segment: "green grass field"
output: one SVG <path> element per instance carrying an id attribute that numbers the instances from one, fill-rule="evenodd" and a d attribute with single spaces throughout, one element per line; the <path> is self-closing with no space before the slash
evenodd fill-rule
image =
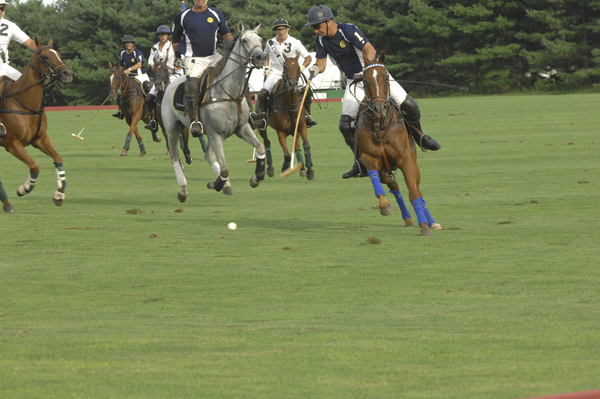
<path id="1" fill-rule="evenodd" d="M 252 190 L 248 182 L 253 173 L 252 147 L 233 136 L 225 144 L 234 196 L 208 191 L 206 183 L 215 178 L 196 140 L 192 145 L 193 164 L 185 168 L 190 199 L 181 205 L 176 198 L 178 187 L 164 144 L 153 143 L 147 131 L 142 132 L 148 153 L 141 159 L 134 140 L 128 158 L 119 156 L 125 138 L 126 124 L 110 117 L 111 111 L 101 111 L 83 133 L 84 141 L 73 139 L 95 111 L 48 112 L 50 136 L 64 160 L 68 185 L 63 207 L 54 206 L 50 197 L 57 186 L 52 160 L 31 147 L 27 148 L 42 168 L 35 190 L 25 197 L 16 197 L 16 187 L 27 179 L 28 168 L 3 150 L 0 154 L 0 178 L 17 212 L 0 216 L 0 398 L 519 398 L 600 388 L 600 219 L 598 208 L 600 168 L 599 149 L 600 94 L 470 97 L 420 100 L 424 128 L 443 144 L 439 153 L 419 154 L 423 195 L 434 218 L 445 228 L 431 237 L 420 237 L 418 227 L 403 227 L 399 210 L 387 217 L 380 216 L 369 179 L 341 180 L 353 160 L 337 128 L 341 103 L 312 111 L 319 125 L 309 131 L 316 177 L 312 183 L 295 175 L 280 179 L 282 153 L 273 134 L 276 175 Z M 237 231 L 226 230 L 231 221 L 238 223 Z"/>

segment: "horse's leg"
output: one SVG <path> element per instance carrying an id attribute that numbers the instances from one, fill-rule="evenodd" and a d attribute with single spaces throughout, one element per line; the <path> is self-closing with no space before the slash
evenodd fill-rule
<path id="1" fill-rule="evenodd" d="M 37 148 L 45 154 L 53 158 L 55 167 L 58 189 L 54 192 L 53 199 L 54 205 L 61 206 L 65 196 L 64 191 L 67 185 L 64 167 L 62 161 L 62 157 L 55 149 L 48 135 L 44 134 L 37 140 L 32 145 Z"/>
<path id="2" fill-rule="evenodd" d="M 290 152 L 289 151 L 287 147 L 287 135 L 284 131 L 277 130 L 277 132 L 278 140 L 282 148 L 284 155 L 284 162 L 282 166 L 282 172 L 290 168 L 291 158 Z"/>
<path id="3" fill-rule="evenodd" d="M 389 192 L 393 194 L 401 210 L 403 221 L 404 219 L 404 226 L 414 226 L 414 222 L 412 221 L 412 217 L 406 205 L 399 189 L 399 186 L 395 179 L 390 176 L 386 174 L 380 174 L 381 182 L 387 184 Z"/>
<path id="4" fill-rule="evenodd" d="M 421 178 L 420 175 L 420 170 L 417 163 L 417 151 L 412 150 L 411 156 L 414 167 L 415 173 L 416 182 L 419 196 L 422 197 L 422 194 L 419 187 Z M 430 213 L 426 205 L 424 200 L 422 206 L 424 214 L 427 220 L 428 224 L 431 229 L 437 230 L 441 230 L 442 226 L 434 220 Z"/>
<path id="5" fill-rule="evenodd" d="M 270 178 L 274 176 L 274 170 L 271 149 L 271 143 L 267 135 L 267 129 L 265 126 L 265 129 L 261 130 L 262 129 L 258 129 L 258 131 L 263 140 L 263 141 L 265 148 L 266 159 L 267 167 L 267 174 Z"/>
<path id="6" fill-rule="evenodd" d="M 179 137 L 180 146 L 184 154 L 186 161 L 186 162 L 189 166 L 193 161 L 189 147 L 189 131 L 187 128 L 183 128 Z"/>
<path id="7" fill-rule="evenodd" d="M 177 194 L 177 197 L 180 202 L 185 202 L 188 196 L 187 189 L 187 180 L 184 173 L 179 154 L 178 146 L 177 146 L 181 129 L 175 122 L 167 125 L 167 139 L 169 143 L 171 160 L 176 176 L 177 182 L 180 188 Z"/>
<path id="8" fill-rule="evenodd" d="M 306 167 L 307 171 L 306 172 L 306 176 L 308 180 L 314 180 L 314 171 L 312 168 L 313 164 L 312 161 L 312 157 L 310 149 L 310 144 L 307 137 L 307 129 L 303 128 L 301 132 L 303 143 L 304 154 L 305 158 L 305 163 L 302 164 Z"/>
<path id="9" fill-rule="evenodd" d="M 38 165 L 25 150 L 22 144 L 17 141 L 13 141 L 9 143 L 5 140 L 4 147 L 5 145 L 5 149 L 18 159 L 29 167 L 30 172 L 28 177 L 25 183 L 20 185 L 17 190 L 18 196 L 23 196 L 27 194 L 33 190 L 35 186 L 39 172 L 39 167 Z"/>
<path id="10" fill-rule="evenodd" d="M 127 156 L 130 148 L 130 144 L 132 137 L 132 119 L 128 112 L 126 112 L 122 111 L 125 117 L 126 122 L 129 126 L 129 128 L 128 132 L 126 136 L 125 143 L 122 151 L 120 155 L 123 156 Z"/>
<path id="11" fill-rule="evenodd" d="M 223 140 L 220 134 L 213 134 L 210 139 L 208 147 L 205 155 L 205 159 L 210 165 L 212 170 L 218 176 L 215 180 L 208 183 L 207 186 L 210 189 L 214 189 L 218 192 L 222 191 L 227 184 L 230 184 L 228 176 L 229 174 L 225 159 L 223 148 Z"/>
<path id="12" fill-rule="evenodd" d="M 146 152 L 144 143 L 143 142 L 142 138 L 137 128 L 137 122 L 139 122 L 139 118 L 136 123 L 132 124 L 133 128 L 133 133 L 135 133 L 136 139 L 137 139 L 140 150 L 140 154 L 139 156 L 141 157 L 145 156 Z M 135 117 L 134 120 L 135 122 Z"/>
<path id="13" fill-rule="evenodd" d="M 1 180 L 0 183 L 0 201 L 2 202 L 3 206 L 3 211 L 7 213 L 14 212 L 14 208 L 13 207 L 10 203 L 6 192 L 3 187 Z"/>
<path id="14" fill-rule="evenodd" d="M 369 135 L 361 131 L 357 130 L 356 139 L 361 154 L 360 159 L 368 171 L 367 175 L 369 176 L 376 196 L 379 201 L 379 206 L 381 215 L 386 216 L 393 212 L 393 208 L 390 203 L 385 197 L 385 192 L 381 184 L 380 175 L 378 171 L 382 169 L 382 155 L 380 150 L 372 141 Z"/>
<path id="15" fill-rule="evenodd" d="M 421 236 L 433 236 L 426 213 L 430 212 L 426 209 L 426 204 L 424 200 L 417 184 L 417 174 L 415 170 L 415 166 L 411 156 L 406 156 L 401 159 L 397 159 L 396 163 L 402 170 L 407 187 L 409 191 L 409 199 L 417 216 L 418 224 L 421 229 Z"/>
<path id="16" fill-rule="evenodd" d="M 296 135 L 296 139 L 294 144 L 293 142 L 293 145 L 294 151 L 297 163 L 301 163 L 301 168 L 299 172 L 299 176 L 302 177 L 307 177 L 306 169 L 304 160 L 302 156 L 302 150 L 299 143 L 300 141 L 300 137 L 303 133 L 301 131 L 300 135 Z M 291 165 L 292 169 L 295 165 Z"/>
<path id="17" fill-rule="evenodd" d="M 251 145 L 256 149 L 256 155 L 257 157 L 254 176 L 250 179 L 250 183 L 251 187 L 255 188 L 259 185 L 260 181 L 264 180 L 265 174 L 265 147 L 257 138 L 250 125 L 247 123 L 237 130 L 236 135 Z"/>

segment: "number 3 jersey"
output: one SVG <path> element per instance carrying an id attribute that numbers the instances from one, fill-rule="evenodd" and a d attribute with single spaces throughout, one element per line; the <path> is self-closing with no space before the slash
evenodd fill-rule
<path id="1" fill-rule="evenodd" d="M 283 43 L 279 44 L 276 37 L 267 41 L 267 44 L 263 53 L 269 56 L 269 65 L 272 71 L 281 77 L 283 70 L 284 55 L 288 58 L 296 57 L 298 53 L 304 58 L 308 57 L 309 53 L 301 42 L 293 37 L 289 35 Z"/>
<path id="2" fill-rule="evenodd" d="M 31 38 L 26 34 L 14 23 L 3 18 L 0 21 L 0 65 L 6 64 L 9 62 L 8 49 L 8 45 L 12 39 L 21 44 Z"/>

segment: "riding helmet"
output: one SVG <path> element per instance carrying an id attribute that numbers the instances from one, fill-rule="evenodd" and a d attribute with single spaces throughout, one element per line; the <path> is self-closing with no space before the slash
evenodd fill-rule
<path id="1" fill-rule="evenodd" d="M 308 22 L 304 26 L 304 27 L 313 25 L 321 23 L 333 18 L 333 14 L 330 8 L 326 6 L 322 5 L 317 5 L 310 9 L 308 13 Z"/>
<path id="2" fill-rule="evenodd" d="M 129 42 L 134 44 L 136 43 L 134 37 L 131 35 L 125 35 L 122 42 L 124 44 Z"/>
<path id="3" fill-rule="evenodd" d="M 162 25 L 157 28 L 156 35 L 163 34 L 170 34 L 172 33 L 170 29 L 167 25 Z"/>
<path id="4" fill-rule="evenodd" d="M 283 26 L 289 29 L 290 27 L 286 19 L 280 18 L 276 20 L 272 29 L 274 32 L 278 27 Z"/>

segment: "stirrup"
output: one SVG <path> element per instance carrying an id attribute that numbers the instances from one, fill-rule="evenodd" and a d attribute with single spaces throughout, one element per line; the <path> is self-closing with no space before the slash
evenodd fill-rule
<path id="1" fill-rule="evenodd" d="M 156 120 L 152 119 L 146 126 L 145 124 L 145 128 L 154 132 L 158 131 L 158 128 Z"/>
<path id="2" fill-rule="evenodd" d="M 204 132 L 202 123 L 199 121 L 192 121 L 189 130 L 193 137 L 200 137 Z"/>
<path id="3" fill-rule="evenodd" d="M 0 137 L 3 137 L 7 135 L 5 126 L 4 124 L 0 122 Z"/>
<path id="4" fill-rule="evenodd" d="M 309 128 L 313 126 L 317 125 L 317 124 L 316 120 L 315 122 L 311 115 L 306 115 L 305 120 L 306 118 L 306 122 L 307 128 Z"/>

